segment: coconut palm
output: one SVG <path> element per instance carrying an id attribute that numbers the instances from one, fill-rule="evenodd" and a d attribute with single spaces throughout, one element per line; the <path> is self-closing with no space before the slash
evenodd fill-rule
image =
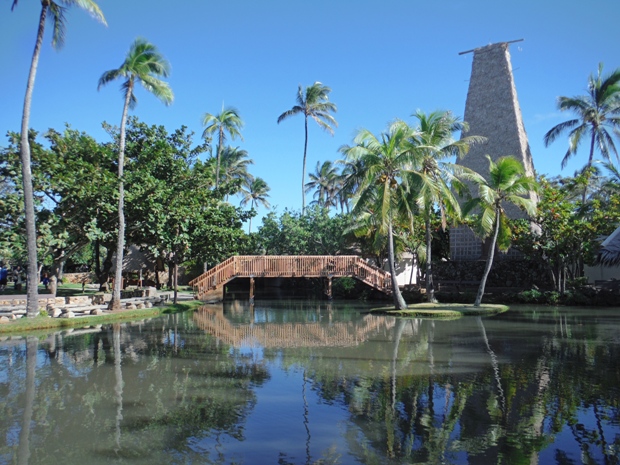
<path id="1" fill-rule="evenodd" d="M 355 137 L 353 146 L 343 146 L 340 150 L 352 164 L 359 161 L 364 168 L 358 192 L 354 200 L 353 212 L 354 218 L 369 211 L 374 213 L 378 222 L 380 233 L 387 237 L 389 270 L 391 274 L 394 303 L 396 309 L 406 309 L 406 304 L 400 292 L 396 278 L 394 244 L 394 226 L 403 210 L 407 210 L 406 197 L 406 187 L 404 183 L 408 169 L 412 165 L 414 156 L 407 141 L 412 135 L 411 129 L 405 122 L 397 121 L 390 125 L 386 132 L 377 137 L 367 130 L 363 129 Z"/>
<path id="2" fill-rule="evenodd" d="M 318 161 L 314 173 L 309 173 L 310 182 L 306 183 L 305 188 L 306 193 L 315 190 L 314 196 L 319 206 L 328 208 L 336 205 L 336 199 L 339 188 L 339 176 L 337 170 L 331 161 L 325 161 L 322 165 Z"/>
<path id="3" fill-rule="evenodd" d="M 245 195 L 241 201 L 241 206 L 244 206 L 250 203 L 250 208 L 252 209 L 259 204 L 263 205 L 266 209 L 271 207 L 267 199 L 270 189 L 266 182 L 261 177 L 257 177 L 250 180 L 241 188 L 241 192 Z M 251 230 L 251 217 L 249 220 L 248 235 Z"/>
<path id="4" fill-rule="evenodd" d="M 304 150 L 302 168 L 302 215 L 305 211 L 305 178 L 308 136 L 308 117 L 312 118 L 320 127 L 333 135 L 334 131 L 333 126 L 337 128 L 337 121 L 330 113 L 338 111 L 336 105 L 329 101 L 330 88 L 317 81 L 312 86 L 306 87 L 304 92 L 301 85 L 298 88 L 298 92 L 296 98 L 296 104 L 290 109 L 281 114 L 277 119 L 278 124 L 282 121 L 292 116 L 299 114 L 304 114 L 305 133 Z"/>
<path id="5" fill-rule="evenodd" d="M 410 191 L 411 199 L 416 205 L 425 222 L 426 240 L 426 297 L 429 302 L 436 302 L 433 282 L 431 249 L 432 237 L 432 220 L 437 207 L 441 215 L 442 227 L 446 227 L 448 216 L 456 220 L 460 217 L 460 207 L 452 189 L 459 191 L 464 187 L 455 175 L 467 170 L 464 166 L 442 161 L 448 158 L 464 156 L 468 152 L 471 145 L 481 142 L 485 139 L 478 136 L 468 136 L 456 141 L 453 137 L 454 132 L 468 130 L 468 125 L 448 111 L 436 111 L 427 115 L 418 110 L 413 116 L 418 120 L 418 125 L 409 141 L 411 149 L 417 154 L 411 176 L 412 187 Z"/>
<path id="6" fill-rule="evenodd" d="M 603 184 L 602 189 L 609 193 L 620 193 L 620 169 L 611 163 L 605 163 L 604 166 L 609 172 L 610 176 Z"/>
<path id="7" fill-rule="evenodd" d="M 467 213 L 478 207 L 480 211 L 475 222 L 476 233 L 486 239 L 490 234 L 492 238 L 485 268 L 479 287 L 474 306 L 480 306 L 489 272 L 493 263 L 496 245 L 502 250 L 507 250 L 510 246 L 510 227 L 504 209 L 504 203 L 511 203 L 526 211 L 530 215 L 534 215 L 536 208 L 535 202 L 527 196 L 530 192 L 538 190 L 538 184 L 533 177 L 526 176 L 524 167 L 518 160 L 510 156 L 500 158 L 495 162 L 487 155 L 489 162 L 489 173 L 488 180 L 478 174 L 468 175 L 468 180 L 474 183 L 478 190 L 478 196 L 466 203 L 463 211 Z"/>
<path id="8" fill-rule="evenodd" d="M 220 168 L 222 172 L 222 177 L 224 182 L 239 180 L 246 184 L 252 181 L 252 176 L 248 171 L 248 166 L 254 164 L 253 160 L 248 157 L 248 151 L 236 147 L 226 146 L 221 153 Z"/>
<path id="9" fill-rule="evenodd" d="M 121 87 L 124 94 L 124 103 L 120 127 L 118 161 L 119 195 L 118 211 L 119 221 L 116 260 L 115 282 L 113 295 L 109 306 L 111 310 L 120 310 L 120 291 L 122 280 L 123 254 L 125 226 L 124 213 L 124 188 L 123 177 L 125 142 L 125 130 L 128 110 L 134 108 L 137 102 L 135 94 L 135 86 L 139 83 L 146 89 L 167 105 L 171 104 L 173 100 L 173 93 L 168 84 L 158 77 L 168 77 L 170 67 L 169 63 L 160 53 L 155 46 L 143 39 L 139 38 L 132 43 L 124 61 L 119 68 L 104 72 L 99 80 L 98 89 L 112 81 L 120 78 L 125 80 Z"/>
<path id="10" fill-rule="evenodd" d="M 216 115 L 205 113 L 203 117 L 203 126 L 206 126 L 203 132 L 203 137 L 206 138 L 215 133 L 218 133 L 218 139 L 216 169 L 216 190 L 219 186 L 219 178 L 221 159 L 227 132 L 232 141 L 237 137 L 243 140 L 240 132 L 244 125 L 237 109 L 233 107 L 222 108 L 222 111 Z"/>
<path id="11" fill-rule="evenodd" d="M 353 161 L 347 160 L 338 160 L 335 162 L 344 165 L 339 177 L 340 188 L 338 192 L 338 198 L 342 212 L 346 206 L 347 214 L 350 210 L 350 200 L 354 197 L 358 190 L 362 179 L 363 179 L 364 168 L 361 160 L 358 159 Z"/>
<path id="12" fill-rule="evenodd" d="M 545 146 L 549 146 L 553 142 L 561 135 L 568 132 L 569 140 L 569 146 L 561 165 L 563 169 L 572 156 L 576 154 L 581 142 L 589 136 L 589 156 L 586 167 L 590 168 L 593 164 L 595 148 L 599 151 L 607 161 L 611 163 L 611 154 L 615 155 L 617 160 L 620 160 L 612 135 L 620 130 L 620 68 L 608 75 L 603 76 L 603 66 L 601 62 L 598 69 L 598 76 L 590 75 L 588 81 L 588 94 L 571 97 L 559 96 L 557 106 L 560 111 L 569 111 L 575 114 L 576 118 L 563 122 L 555 126 L 546 133 L 544 137 Z M 585 204 L 588 186 L 586 185 L 583 192 L 582 200 Z"/>
<path id="13" fill-rule="evenodd" d="M 27 316 L 34 317 L 38 312 L 38 293 L 36 285 L 39 281 L 38 272 L 35 216 L 31 169 L 31 156 L 30 143 L 28 138 L 31 104 L 39 58 L 44 35 L 46 20 L 49 14 L 52 20 L 53 33 L 52 38 L 52 46 L 57 49 L 61 48 L 64 43 L 66 24 L 65 12 L 67 8 L 75 5 L 85 10 L 101 23 L 106 24 L 104 16 L 96 2 L 89 0 L 62 0 L 62 2 L 56 2 L 52 0 L 41 0 L 41 11 L 39 17 L 36 39 L 27 82 L 21 125 L 20 157 L 22 168 L 24 199 L 24 206 L 28 262 L 28 281 L 29 285 L 27 291 Z M 12 11 L 18 4 L 20 0 L 13 0 Z"/>

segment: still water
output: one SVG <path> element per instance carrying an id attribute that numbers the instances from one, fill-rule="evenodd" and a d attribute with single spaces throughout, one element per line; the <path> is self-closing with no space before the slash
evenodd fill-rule
<path id="1" fill-rule="evenodd" d="M 253 308 L 238 302 L 207 306 L 197 311 L 134 322 L 37 336 L 4 338 L 0 343 L 0 463 L 37 464 L 328 464 L 537 464 L 620 464 L 620 309 L 514 307 L 510 312 L 492 317 L 466 317 L 450 322 L 365 315 L 363 304 L 281 301 L 257 303 Z"/>

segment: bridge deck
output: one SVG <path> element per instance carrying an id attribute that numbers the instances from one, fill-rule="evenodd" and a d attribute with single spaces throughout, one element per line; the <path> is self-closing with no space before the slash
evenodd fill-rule
<path id="1" fill-rule="evenodd" d="M 193 287 L 199 300 L 218 299 L 221 293 L 222 298 L 225 284 L 236 278 L 244 277 L 249 278 L 283 278 L 306 277 L 310 278 L 323 277 L 328 278 L 330 282 L 332 277 L 353 277 L 382 292 L 391 293 L 391 285 L 390 274 L 367 263 L 358 256 L 233 256 L 188 283 Z"/>

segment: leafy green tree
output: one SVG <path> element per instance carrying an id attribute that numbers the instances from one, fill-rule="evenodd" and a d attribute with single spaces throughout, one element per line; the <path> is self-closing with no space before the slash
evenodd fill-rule
<path id="1" fill-rule="evenodd" d="M 206 112 L 203 118 L 203 126 L 206 126 L 203 133 L 205 139 L 214 133 L 218 133 L 217 159 L 215 181 L 216 179 L 215 187 L 218 188 L 220 180 L 220 167 L 222 154 L 224 150 L 224 145 L 226 138 L 226 132 L 233 141 L 238 136 L 242 141 L 241 130 L 244 124 L 237 109 L 233 107 L 222 108 L 222 110 L 217 116 Z"/>
<path id="2" fill-rule="evenodd" d="M 23 173 L 20 167 L 20 134 L 11 132 L 7 134 L 8 146 L 0 151 L 0 175 L 2 190 L 2 195 L 0 201 L 0 240 L 2 251 L 2 257 L 7 265 L 11 264 L 23 266 L 28 260 L 28 253 L 24 203 Z M 40 249 L 41 229 L 44 225 L 44 220 L 40 217 L 42 200 L 40 176 L 38 176 L 38 161 L 46 151 L 40 143 L 36 141 L 37 133 L 31 129 L 29 139 L 31 162 L 33 197 L 35 204 L 35 213 L 38 217 L 35 222 L 37 229 L 36 234 L 37 256 L 43 260 L 44 251 Z"/>
<path id="3" fill-rule="evenodd" d="M 406 304 L 400 292 L 396 276 L 394 242 L 394 227 L 398 217 L 409 208 L 407 201 L 407 187 L 404 180 L 412 165 L 415 155 L 407 142 L 412 136 L 412 129 L 402 121 L 396 121 L 390 125 L 387 131 L 378 137 L 365 129 L 360 130 L 354 140 L 354 145 L 341 147 L 340 151 L 352 162 L 359 161 L 364 168 L 359 190 L 354 200 L 353 213 L 354 218 L 369 211 L 376 215 L 379 232 L 387 238 L 389 270 L 391 274 L 394 303 L 396 309 L 406 309 Z"/>
<path id="4" fill-rule="evenodd" d="M 345 236 L 345 232 L 349 223 L 349 217 L 345 215 L 338 215 L 330 216 L 328 210 L 317 205 L 308 207 L 305 214 L 286 210 L 278 217 L 275 212 L 271 212 L 262 219 L 262 223 L 257 232 L 257 253 L 269 255 L 337 255 L 349 253 L 349 244 Z"/>
<path id="5" fill-rule="evenodd" d="M 210 263 L 217 263 L 242 249 L 248 239 L 240 227 L 249 214 L 222 202 L 220 195 L 226 184 L 222 185 L 219 190 L 213 190 L 214 178 L 212 166 L 206 166 L 198 160 L 198 156 L 207 150 L 207 144 L 193 146 L 193 134 L 183 127 L 169 134 L 163 126 L 149 126 L 131 117 L 126 131 L 127 139 L 126 151 L 127 157 L 126 179 L 128 184 L 126 216 L 128 221 L 128 242 L 146 249 L 169 265 L 176 297 L 178 287 L 176 278 L 179 265 L 198 260 Z"/>
<path id="6" fill-rule="evenodd" d="M 564 133 L 568 132 L 569 142 L 569 147 L 562 161 L 562 169 L 566 166 L 570 158 L 577 153 L 580 144 L 589 136 L 589 157 L 585 167 L 589 168 L 593 165 L 595 149 L 599 151 L 607 161 L 611 162 L 611 154 L 615 155 L 617 160 L 620 160 L 612 135 L 620 130 L 620 69 L 616 69 L 611 74 L 603 76 L 603 64 L 600 63 L 597 76 L 590 75 L 588 81 L 588 94 L 571 97 L 559 96 L 557 104 L 559 111 L 568 111 L 574 113 L 577 117 L 556 125 L 545 134 L 544 142 L 547 147 Z M 588 186 L 585 185 L 582 200 L 585 203 Z"/>
<path id="7" fill-rule="evenodd" d="M 462 166 L 442 161 L 448 158 L 461 157 L 467 154 L 471 145 L 480 142 L 485 139 L 478 136 L 470 136 L 455 140 L 452 135 L 458 131 L 466 130 L 468 126 L 448 111 L 436 111 L 427 115 L 418 110 L 413 116 L 419 121 L 409 140 L 410 150 L 415 151 L 414 165 L 409 175 L 411 184 L 410 198 L 424 219 L 426 235 L 426 297 L 429 302 L 436 302 L 433 283 L 432 262 L 432 224 L 435 208 L 439 209 L 443 229 L 446 228 L 448 216 L 456 221 L 460 216 L 460 206 L 453 190 L 462 191 L 464 186 L 455 175 L 460 174 L 466 169 Z"/>
<path id="8" fill-rule="evenodd" d="M 470 180 L 478 187 L 478 196 L 466 204 L 466 213 L 477 207 L 481 210 L 475 223 L 477 233 L 483 237 L 492 237 L 486 264 L 475 301 L 474 306 L 480 306 L 484 293 L 487 278 L 493 263 L 496 244 L 502 250 L 507 250 L 511 244 L 511 231 L 504 209 L 505 203 L 511 203 L 526 211 L 530 215 L 534 215 L 536 207 L 535 202 L 531 199 L 526 197 L 530 192 L 538 190 L 538 184 L 534 178 L 526 176 L 524 166 L 514 157 L 501 157 L 495 162 L 487 155 L 489 162 L 489 180 L 479 175 L 470 176 Z"/>
<path id="9" fill-rule="evenodd" d="M 125 79 L 122 86 L 125 97 L 120 127 L 118 157 L 118 175 L 119 189 L 118 212 L 119 221 L 117 246 L 116 251 L 116 268 L 114 292 L 110 305 L 111 310 L 120 310 L 120 285 L 122 281 L 122 271 L 125 228 L 124 209 L 124 181 L 123 177 L 125 142 L 125 132 L 128 110 L 135 107 L 137 100 L 135 96 L 135 87 L 138 82 L 146 89 L 167 105 L 171 104 L 173 100 L 173 93 L 168 84 L 158 77 L 168 77 L 170 67 L 168 62 L 159 52 L 156 47 L 143 39 L 139 38 L 133 42 L 125 59 L 119 68 L 107 71 L 100 77 L 98 86 L 99 90 L 103 85 L 120 78 Z"/>
<path id="10" fill-rule="evenodd" d="M 49 154 L 39 160 L 40 174 L 45 184 L 42 192 L 48 200 L 49 209 L 56 221 L 51 231 L 56 239 L 47 249 L 51 259 L 52 288 L 66 261 L 90 243 L 98 244 L 103 243 L 112 248 L 115 237 L 116 198 L 115 193 L 117 182 L 114 175 L 114 149 L 108 144 L 100 144 L 87 134 L 68 127 L 61 133 L 51 129 L 45 134 L 50 146 Z M 99 271 L 98 266 L 94 268 Z"/>
<path id="11" fill-rule="evenodd" d="M 277 119 L 278 124 L 289 117 L 299 114 L 304 114 L 304 124 L 305 132 L 301 187 L 302 187 L 302 215 L 305 211 L 305 177 L 308 139 L 308 117 L 312 118 L 320 127 L 333 135 L 334 131 L 333 126 L 337 128 L 337 121 L 330 113 L 337 111 L 337 107 L 334 103 L 329 101 L 329 94 L 332 89 L 317 81 L 313 85 L 306 87 L 305 92 L 301 85 L 298 88 L 296 99 L 296 104 L 290 109 L 281 114 Z"/>
<path id="12" fill-rule="evenodd" d="M 240 188 L 243 195 L 241 202 L 241 206 L 244 206 L 250 203 L 250 208 L 253 210 L 255 206 L 260 204 L 267 208 L 271 208 L 268 200 L 270 188 L 262 178 L 257 177 L 246 181 L 245 185 Z M 251 230 L 251 218 L 249 218 L 248 235 Z"/>
<path id="13" fill-rule="evenodd" d="M 583 173 L 575 178 L 540 179 L 539 199 L 533 221 L 538 229 L 533 231 L 529 221 L 521 220 L 514 225 L 513 232 L 515 247 L 529 259 L 543 264 L 548 271 L 556 291 L 561 294 L 565 292 L 570 281 L 582 277 L 584 264 L 593 265 L 600 245 L 600 238 L 609 235 L 617 226 L 620 221 L 620 193 L 607 193 L 603 195 L 595 195 L 584 207 L 581 203 L 581 194 L 575 199 L 575 190 L 581 191 L 589 179 Z M 602 182 L 601 189 L 608 190 L 606 186 L 610 181 Z"/>
<path id="14" fill-rule="evenodd" d="M 31 164 L 31 154 L 29 140 L 29 125 L 32 97 L 40 53 L 43 40 L 46 21 L 49 14 L 52 19 L 53 27 L 52 46 L 57 49 L 63 47 L 66 24 L 65 12 L 68 7 L 76 5 L 90 13 L 94 18 L 106 25 L 105 19 L 97 3 L 91 0 L 62 0 L 68 6 L 64 7 L 52 0 L 41 0 L 41 9 L 37 31 L 35 46 L 32 57 L 26 89 L 21 126 L 20 156 L 22 168 L 25 218 L 28 258 L 28 281 L 30 285 L 27 292 L 27 313 L 30 318 L 38 315 L 38 306 L 37 287 L 31 283 L 38 283 L 38 266 L 36 242 L 36 235 L 35 212 L 32 183 Z M 19 0 L 13 0 L 12 9 L 18 4 Z"/>
<path id="15" fill-rule="evenodd" d="M 50 148 L 46 150 L 36 139 L 36 133 L 31 130 L 32 175 L 37 217 L 37 254 L 41 263 L 51 268 L 51 288 L 53 292 L 57 281 L 61 274 L 64 262 L 92 241 L 110 242 L 116 237 L 113 232 L 116 225 L 115 216 L 116 212 L 114 191 L 117 185 L 113 171 L 115 154 L 109 146 L 97 142 L 91 137 L 67 126 L 63 133 L 50 129 L 45 135 Z M 25 235 L 23 221 L 23 190 L 21 186 L 21 173 L 18 168 L 19 134 L 10 134 L 8 147 L 0 153 L 0 172 L 6 187 L 0 210 L 4 220 L 1 235 L 15 263 L 23 264 L 25 255 Z"/>

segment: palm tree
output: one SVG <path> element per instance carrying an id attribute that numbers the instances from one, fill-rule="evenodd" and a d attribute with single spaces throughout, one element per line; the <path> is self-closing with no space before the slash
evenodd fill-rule
<path id="1" fill-rule="evenodd" d="M 563 169 L 572 156 L 576 154 L 581 142 L 589 135 L 590 142 L 589 158 L 586 165 L 588 169 L 592 166 L 595 148 L 597 148 L 607 161 L 611 162 L 611 152 L 620 160 L 612 135 L 620 130 L 620 68 L 608 75 L 602 77 L 603 65 L 601 62 L 598 69 L 598 76 L 590 75 L 588 81 L 588 94 L 571 97 L 559 96 L 557 106 L 560 111 L 571 111 L 578 117 L 556 125 L 545 134 L 544 139 L 545 146 L 548 146 L 562 134 L 568 131 L 569 141 L 569 146 L 561 165 Z M 588 185 L 585 185 L 581 202 L 585 203 Z"/>
<path id="2" fill-rule="evenodd" d="M 331 161 L 325 161 L 321 166 L 319 161 L 317 163 L 315 173 L 309 173 L 310 182 L 305 184 L 305 192 L 307 193 L 315 189 L 314 197 L 317 197 L 317 203 L 319 206 L 328 208 L 333 205 L 335 206 L 336 198 L 339 188 L 339 176 L 337 170 Z"/>
<path id="3" fill-rule="evenodd" d="M 110 82 L 119 78 L 125 79 L 121 87 L 124 93 L 124 103 L 120 128 L 118 162 L 119 194 L 118 212 L 119 223 L 116 258 L 116 266 L 114 292 L 109 306 L 111 310 L 120 310 L 120 291 L 122 280 L 123 254 L 125 227 L 124 212 L 124 188 L 123 177 L 125 142 L 125 130 L 128 110 L 134 108 L 137 102 L 134 91 L 137 83 L 141 84 L 144 88 L 153 94 L 165 104 L 170 105 L 173 100 L 173 93 L 168 84 L 158 77 L 168 77 L 170 67 L 169 63 L 160 53 L 155 46 L 143 39 L 139 38 L 132 43 L 124 61 L 119 68 L 104 72 L 99 80 L 98 89 Z"/>
<path id="4" fill-rule="evenodd" d="M 258 176 L 245 184 L 246 185 L 240 189 L 244 195 L 243 199 L 241 201 L 241 206 L 245 206 L 249 201 L 250 207 L 252 210 L 256 205 L 261 204 L 266 208 L 270 208 L 270 205 L 267 199 L 270 189 L 266 182 Z M 251 230 L 251 217 L 249 220 L 248 235 Z"/>
<path id="5" fill-rule="evenodd" d="M 398 217 L 403 210 L 407 209 L 406 198 L 406 186 L 404 182 L 409 168 L 412 164 L 414 156 L 407 141 L 412 135 L 411 129 L 405 122 L 397 121 L 390 125 L 387 131 L 378 138 L 369 131 L 364 129 L 360 130 L 354 140 L 354 146 L 341 146 L 340 151 L 346 155 L 348 161 L 354 163 L 359 161 L 364 168 L 359 190 L 354 200 L 353 215 L 359 216 L 371 210 L 376 216 L 380 233 L 387 237 L 389 270 L 391 274 L 394 303 L 396 309 L 403 309 L 407 307 L 399 289 L 395 270 L 394 233 L 393 229 Z"/>
<path id="6" fill-rule="evenodd" d="M 21 126 L 20 157 L 22 167 L 25 219 L 28 262 L 27 278 L 29 285 L 27 291 L 27 317 L 35 317 L 38 313 L 38 298 L 37 283 L 39 283 L 34 204 L 31 169 L 31 155 L 29 137 L 29 122 L 32 97 L 40 53 L 43 40 L 47 14 L 51 16 L 53 24 L 52 46 L 57 49 L 61 48 L 64 43 L 66 24 L 65 12 L 68 7 L 75 5 L 87 11 L 96 19 L 106 25 L 105 19 L 98 5 L 92 0 L 63 0 L 65 7 L 52 0 L 41 0 L 41 7 L 35 44 L 28 77 L 24 102 Z M 12 11 L 18 4 L 19 0 L 13 0 Z"/>
<path id="7" fill-rule="evenodd" d="M 341 172 L 339 181 L 340 187 L 338 194 L 338 198 L 342 212 L 346 206 L 347 214 L 350 210 L 350 200 L 354 197 L 358 190 L 362 179 L 363 179 L 364 168 L 361 160 L 358 159 L 353 161 L 347 160 L 338 160 L 335 162 L 344 165 Z"/>
<path id="8" fill-rule="evenodd" d="M 254 164 L 254 161 L 248 157 L 248 151 L 236 147 L 226 146 L 221 153 L 220 168 L 222 171 L 222 177 L 224 182 L 229 181 L 241 180 L 242 184 L 246 184 L 252 181 L 252 176 L 248 171 L 248 166 Z"/>
<path id="9" fill-rule="evenodd" d="M 457 131 L 466 131 L 469 127 L 448 111 L 436 111 L 427 115 L 418 110 L 413 116 L 418 119 L 418 125 L 409 141 L 411 149 L 416 152 L 415 166 L 411 174 L 412 188 L 410 193 L 425 221 L 426 241 L 426 297 L 429 302 L 436 302 L 433 283 L 431 250 L 432 236 L 432 220 L 435 213 L 435 207 L 439 209 L 444 230 L 449 216 L 456 220 L 460 215 L 460 207 L 452 189 L 461 190 L 463 186 L 455 175 L 467 170 L 460 165 L 441 161 L 456 156 L 460 158 L 466 154 L 472 144 L 483 142 L 484 138 L 477 136 L 468 136 L 456 141 L 452 135 Z"/>
<path id="10" fill-rule="evenodd" d="M 333 135 L 334 131 L 332 126 L 337 127 L 338 123 L 330 113 L 338 111 L 336 105 L 328 100 L 331 89 L 320 82 L 316 81 L 312 86 L 305 87 L 305 92 L 300 84 L 296 98 L 296 104 L 290 109 L 281 114 L 277 119 L 278 124 L 282 121 L 292 116 L 299 114 L 304 114 L 305 134 L 304 149 L 302 169 L 302 215 L 305 211 L 305 178 L 308 136 L 308 117 L 311 117 L 323 129 Z"/>
<path id="11" fill-rule="evenodd" d="M 232 106 L 227 108 L 223 108 L 219 114 L 215 115 L 206 112 L 203 118 L 203 126 L 206 126 L 202 136 L 206 138 L 210 135 L 217 132 L 218 136 L 217 158 L 216 167 L 216 190 L 219 186 L 219 179 L 221 156 L 224 149 L 224 145 L 226 138 L 225 133 L 228 133 L 232 141 L 238 136 L 242 141 L 241 130 L 245 124 L 240 117 L 237 109 Z"/>
<path id="12" fill-rule="evenodd" d="M 510 229 L 503 206 L 507 201 L 523 209 L 530 215 L 535 215 L 536 205 L 532 199 L 525 197 L 532 191 L 538 191 L 538 184 L 534 178 L 526 176 L 524 167 L 518 160 L 510 156 L 500 158 L 495 162 L 487 155 L 489 162 L 489 176 L 487 180 L 479 174 L 469 175 L 468 179 L 478 187 L 478 196 L 466 203 L 464 210 L 466 213 L 477 207 L 481 210 L 475 223 L 476 231 L 481 237 L 485 238 L 492 234 L 492 238 L 485 268 L 479 287 L 474 306 L 480 306 L 489 272 L 493 263 L 496 245 L 502 250 L 507 250 L 510 246 Z"/>

